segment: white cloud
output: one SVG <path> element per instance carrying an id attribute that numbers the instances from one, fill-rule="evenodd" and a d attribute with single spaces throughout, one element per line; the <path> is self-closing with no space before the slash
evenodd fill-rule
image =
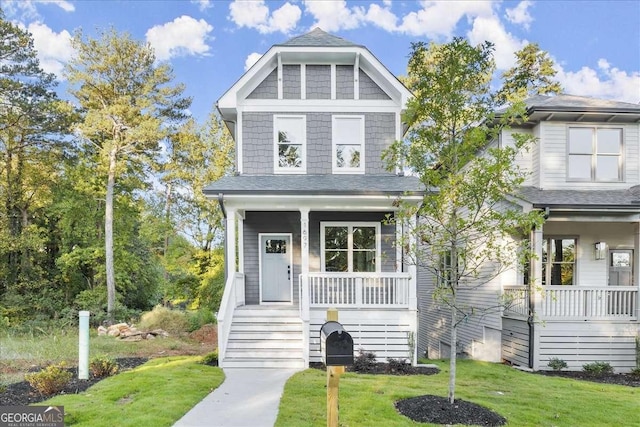
<path id="1" fill-rule="evenodd" d="M 530 14 L 528 9 L 533 5 L 533 2 L 529 0 L 523 0 L 514 8 L 510 9 L 506 9 L 506 17 L 509 22 L 516 24 L 522 25 L 525 29 L 529 29 L 530 25 L 533 21 L 533 18 Z"/>
<path id="2" fill-rule="evenodd" d="M 57 34 L 50 28 L 44 24 L 40 23 L 31 23 L 27 29 L 33 35 L 34 44 L 42 68 L 45 72 L 54 73 L 60 77 L 66 62 L 70 60 L 73 55 L 73 49 L 71 46 L 71 34 L 66 29 Z"/>
<path id="3" fill-rule="evenodd" d="M 212 7 L 211 0 L 191 0 L 191 3 L 199 5 L 198 6 L 200 11 L 203 11 L 211 7 Z"/>
<path id="4" fill-rule="evenodd" d="M 371 23 L 389 32 L 393 32 L 397 30 L 397 23 L 398 19 L 396 15 L 390 10 L 390 7 L 381 7 L 376 4 L 371 4 L 366 14 L 366 21 Z"/>
<path id="5" fill-rule="evenodd" d="M 254 52 L 250 54 L 246 57 L 244 69 L 246 71 L 258 61 L 262 56 L 262 54 L 256 52 Z"/>
<path id="6" fill-rule="evenodd" d="M 520 40 L 506 31 L 499 18 L 494 15 L 489 17 L 478 17 L 473 20 L 472 29 L 468 32 L 467 36 L 472 45 L 476 45 L 488 41 L 492 42 L 495 46 L 494 57 L 497 69 L 501 70 L 505 70 L 511 67 L 515 64 L 516 60 L 514 53 L 522 48 L 527 44 L 527 40 Z"/>
<path id="7" fill-rule="evenodd" d="M 465 16 L 469 19 L 481 16 L 491 16 L 493 13 L 493 3 L 489 1 L 481 1 L 425 1 L 421 2 L 422 8 L 416 12 L 411 12 L 404 16 L 401 24 L 398 29 L 402 32 L 415 36 L 427 36 L 431 38 L 448 38 L 453 35 L 459 21 Z"/>
<path id="8" fill-rule="evenodd" d="M 71 12 L 75 11 L 75 6 L 70 2 L 66 0 L 0 0 L 0 7 L 4 12 L 7 18 L 12 18 L 24 21 L 31 20 L 42 20 L 42 18 L 38 12 L 36 4 L 55 5 L 67 12 Z"/>
<path id="9" fill-rule="evenodd" d="M 301 17 L 302 12 L 299 7 L 288 2 L 283 5 L 278 9 L 272 12 L 263 0 L 255 1 L 235 0 L 229 6 L 230 13 L 228 18 L 239 27 L 244 27 L 256 29 L 263 34 L 275 32 L 280 32 L 287 34 L 294 30 Z"/>
<path id="10" fill-rule="evenodd" d="M 62 9 L 67 12 L 71 12 L 75 11 L 75 6 L 70 2 L 66 0 L 36 0 L 37 3 L 45 3 L 54 4 Z"/>
<path id="11" fill-rule="evenodd" d="M 565 92 L 569 94 L 598 98 L 609 99 L 633 103 L 640 103 L 640 72 L 627 72 L 614 67 L 605 59 L 598 60 L 598 69 L 594 69 L 586 66 L 577 71 L 567 71 L 557 64 L 556 68 L 558 71 L 556 77 L 563 87 Z"/>
<path id="12" fill-rule="evenodd" d="M 305 0 L 305 11 L 313 16 L 316 20 L 312 27 L 319 27 L 328 32 L 337 31 L 343 29 L 354 29 L 359 27 L 365 20 L 365 8 L 358 6 L 349 8 L 344 0 L 329 1 L 313 0 Z"/>
<path id="13" fill-rule="evenodd" d="M 184 15 L 165 24 L 152 27 L 146 33 L 146 40 L 151 44 L 155 51 L 157 59 L 162 60 L 177 56 L 190 55 L 206 55 L 210 48 L 206 42 L 213 27 L 203 19 L 197 20 L 189 16 Z"/>

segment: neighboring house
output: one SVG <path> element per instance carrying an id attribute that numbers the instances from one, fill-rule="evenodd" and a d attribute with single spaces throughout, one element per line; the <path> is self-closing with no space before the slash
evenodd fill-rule
<path id="1" fill-rule="evenodd" d="M 470 357 L 497 362 L 502 360 L 537 370 L 551 369 L 546 365 L 552 357 L 565 360 L 571 370 L 581 370 L 584 363 L 607 362 L 619 373 L 636 368 L 636 339 L 640 333 L 640 273 L 640 105 L 564 95 L 554 97 L 537 96 L 527 100 L 529 120 L 521 128 L 503 132 L 499 144 L 513 144 L 512 131 L 531 133 L 538 139 L 532 150 L 521 153 L 517 161 L 519 166 L 530 173 L 516 201 L 525 210 L 537 209 L 545 212 L 545 225 L 531 232 L 530 240 L 536 256 L 529 268 L 503 273 L 489 284 L 460 296 L 462 300 L 482 306 L 495 305 L 497 296 L 505 293 L 514 301 L 506 310 L 461 323 L 457 351 Z M 450 355 L 448 314 L 432 300 L 433 279 L 422 272 L 418 290 L 420 317 L 418 352 L 434 358 Z"/>
<path id="2" fill-rule="evenodd" d="M 387 216 L 393 217 L 397 196 L 420 203 L 423 193 L 419 179 L 386 170 L 381 153 L 394 141 L 402 138 L 406 130 L 401 118 L 411 94 L 368 49 L 317 29 L 271 48 L 218 100 L 218 109 L 236 141 L 236 173 L 209 185 L 204 193 L 218 200 L 226 218 L 226 286 L 218 315 L 220 364 L 224 367 L 247 366 L 306 367 L 310 361 L 320 361 L 319 334 L 329 306 L 339 309 L 339 320 L 354 339 L 354 348 L 374 351 L 380 360 L 389 357 L 415 359 L 417 324 L 416 267 L 403 264 L 402 249 L 394 244 L 404 227 L 385 223 Z"/>

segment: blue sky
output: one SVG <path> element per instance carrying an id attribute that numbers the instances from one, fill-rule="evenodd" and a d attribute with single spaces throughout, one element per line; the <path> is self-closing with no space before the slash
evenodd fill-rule
<path id="1" fill-rule="evenodd" d="M 559 79 L 567 93 L 638 103 L 640 99 L 640 0 L 588 1 L 394 1 L 359 0 L 355 1 L 322 0 L 316 1 L 291 0 L 283 1 L 145 0 L 0 0 L 0 5 L 7 18 L 28 29 L 33 35 L 43 68 L 60 75 L 65 62 L 74 55 L 68 41 L 75 30 L 80 29 L 87 35 L 96 35 L 96 29 L 113 27 L 119 31 L 127 31 L 136 39 L 147 41 L 155 48 L 159 60 L 168 61 L 173 67 L 177 81 L 186 84 L 187 95 L 193 97 L 192 114 L 201 121 L 212 109 L 217 99 L 239 78 L 246 68 L 270 47 L 318 26 L 327 31 L 366 46 L 396 75 L 404 75 L 411 41 L 445 42 L 456 36 L 467 37 L 473 44 L 488 40 L 495 43 L 497 67 L 502 71 L 513 65 L 513 53 L 529 42 L 536 42 L 556 60 Z"/>

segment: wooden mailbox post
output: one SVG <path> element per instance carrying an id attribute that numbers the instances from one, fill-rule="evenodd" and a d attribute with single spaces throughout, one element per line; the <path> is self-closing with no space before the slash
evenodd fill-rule
<path id="1" fill-rule="evenodd" d="M 353 364 L 353 341 L 349 333 L 344 330 L 341 324 L 338 323 L 338 313 L 336 309 L 329 309 L 327 312 L 327 322 L 322 326 L 320 334 L 322 357 L 327 369 L 327 427 L 338 427 L 339 399 L 339 383 L 340 375 L 345 372 L 345 365 Z"/>

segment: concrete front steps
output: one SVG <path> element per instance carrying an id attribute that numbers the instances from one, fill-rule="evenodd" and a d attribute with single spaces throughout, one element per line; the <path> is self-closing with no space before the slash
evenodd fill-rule
<path id="1" fill-rule="evenodd" d="M 303 332 L 298 310 L 290 307 L 283 308 L 271 306 L 242 306 L 235 309 L 225 356 L 222 364 L 223 368 L 289 368 L 300 369 L 305 368 L 303 352 Z"/>

